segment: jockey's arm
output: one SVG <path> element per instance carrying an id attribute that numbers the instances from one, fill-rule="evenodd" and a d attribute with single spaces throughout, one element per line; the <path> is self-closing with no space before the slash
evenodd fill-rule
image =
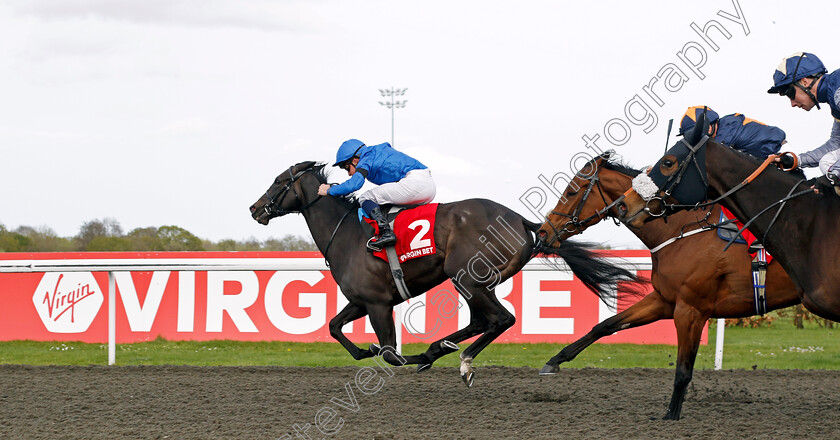
<path id="1" fill-rule="evenodd" d="M 824 144 L 817 148 L 799 155 L 800 166 L 805 167 L 815 167 L 819 165 L 821 158 L 832 151 L 840 149 L 840 122 L 835 118 L 832 128 L 830 138 Z M 834 173 L 838 174 L 838 168 L 840 168 L 840 164 L 835 163 L 831 168 Z"/>
<path id="2" fill-rule="evenodd" d="M 364 183 L 366 173 L 356 172 L 351 177 L 341 184 L 333 186 L 329 189 L 328 194 L 335 196 L 341 196 L 349 194 L 356 191 L 362 187 Z"/>

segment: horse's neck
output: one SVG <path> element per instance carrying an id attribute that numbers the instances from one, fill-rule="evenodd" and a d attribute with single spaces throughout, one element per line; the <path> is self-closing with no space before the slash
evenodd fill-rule
<path id="1" fill-rule="evenodd" d="M 362 241 L 362 229 L 358 225 L 359 220 L 355 213 L 351 212 L 354 208 L 334 197 L 326 196 L 308 208 L 303 214 L 316 245 L 323 255 L 327 252 L 327 245 L 331 250 L 335 246 L 345 246 L 349 244 Z M 332 238 L 333 243 L 329 244 Z"/>
<path id="2" fill-rule="evenodd" d="M 767 234 L 766 245 L 771 253 L 785 252 L 797 243 L 811 242 L 815 232 L 811 226 L 816 215 L 821 215 L 821 211 L 837 211 L 837 206 L 815 205 L 815 195 L 790 199 L 781 210 L 777 207 L 772 208 L 758 218 L 748 227 L 760 240 Z M 792 191 L 797 192 L 808 189 L 808 185 L 772 169 L 766 169 L 752 181 L 720 203 L 732 211 L 742 222 L 747 222 L 769 206 L 786 197 Z M 739 184 L 750 174 L 758 168 L 757 164 L 741 154 L 727 147 L 712 143 L 707 148 L 707 164 L 710 194 L 715 197 L 725 193 Z"/>
<path id="3" fill-rule="evenodd" d="M 647 247 L 652 249 L 667 240 L 678 235 L 682 232 L 682 227 L 687 223 L 696 221 L 696 214 L 689 212 L 681 212 L 670 217 L 667 222 L 661 220 L 653 220 L 647 223 L 642 228 L 631 228 L 631 230 Z M 605 193 L 612 201 L 623 195 L 626 191 L 632 187 L 632 177 L 623 173 L 612 170 L 616 177 L 610 180 L 611 184 L 604 186 Z"/>

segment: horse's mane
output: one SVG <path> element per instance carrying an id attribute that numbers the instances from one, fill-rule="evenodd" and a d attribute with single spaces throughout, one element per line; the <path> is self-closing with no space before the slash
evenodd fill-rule
<path id="1" fill-rule="evenodd" d="M 313 167 L 316 171 L 316 176 L 320 183 L 328 184 L 328 179 L 332 170 L 327 165 L 329 164 L 322 162 L 313 165 Z M 345 204 L 347 209 L 354 207 L 359 208 L 360 206 L 357 196 L 353 195 L 356 193 L 352 193 L 347 195 L 335 197 L 334 198 Z"/>
<path id="2" fill-rule="evenodd" d="M 642 171 L 634 168 L 627 164 L 623 163 L 619 157 L 611 157 L 611 158 L 602 162 L 602 166 L 606 169 L 619 172 L 620 173 L 634 177 L 641 173 Z"/>

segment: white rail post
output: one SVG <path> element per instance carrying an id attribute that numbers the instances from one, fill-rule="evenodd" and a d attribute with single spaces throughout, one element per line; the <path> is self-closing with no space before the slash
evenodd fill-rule
<path id="1" fill-rule="evenodd" d="M 723 355 L 724 333 L 725 323 L 725 319 L 721 318 L 717 319 L 716 339 L 715 362 L 715 370 L 722 370 Z"/>
<path id="2" fill-rule="evenodd" d="M 395 349 L 398 354 L 402 355 L 402 342 L 403 324 L 402 326 L 403 318 L 403 307 L 402 307 L 404 303 L 399 303 L 394 308 L 396 339 L 396 345 Z"/>
<path id="3" fill-rule="evenodd" d="M 109 300 L 108 313 L 108 365 L 115 365 L 115 350 L 116 328 L 116 291 L 114 273 L 113 271 L 108 271 L 108 296 Z"/>

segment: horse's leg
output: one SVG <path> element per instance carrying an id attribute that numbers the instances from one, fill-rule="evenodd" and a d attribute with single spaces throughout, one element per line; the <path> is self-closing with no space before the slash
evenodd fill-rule
<path id="1" fill-rule="evenodd" d="M 560 363 L 571 361 L 581 352 L 599 339 L 624 329 L 642 326 L 663 319 L 673 318 L 674 304 L 666 301 L 658 291 L 654 291 L 622 312 L 607 319 L 593 327 L 591 331 L 576 341 L 566 346 L 556 355 L 549 360 L 539 373 L 541 375 L 552 375 L 558 372 Z"/>
<path id="2" fill-rule="evenodd" d="M 675 308 L 674 319 L 678 337 L 678 353 L 673 392 L 667 413 L 662 419 L 667 420 L 679 420 L 682 406 L 685 396 L 687 387 L 692 378 L 694 365 L 704 324 L 709 318 L 708 314 L 704 314 L 692 306 L 682 303 L 678 303 Z"/>
<path id="3" fill-rule="evenodd" d="M 367 358 L 375 356 L 369 349 L 361 349 L 358 347 L 343 334 L 342 327 L 348 323 L 365 316 L 367 312 L 365 308 L 349 302 L 329 323 L 329 329 L 331 336 L 339 342 L 351 355 L 356 360 Z"/>
<path id="4" fill-rule="evenodd" d="M 396 352 L 396 337 L 395 326 L 393 316 L 393 307 L 389 305 L 367 305 L 367 312 L 370 317 L 370 321 L 379 341 L 379 347 L 372 344 L 370 350 L 373 354 L 381 356 L 384 360 L 392 365 L 401 366 L 407 363 L 405 359 Z"/>
<path id="5" fill-rule="evenodd" d="M 413 358 L 417 358 L 419 362 L 413 362 L 419 364 L 416 371 L 419 373 L 429 369 L 436 360 L 443 356 L 458 350 L 457 344 L 467 339 L 485 332 L 487 329 L 487 320 L 479 313 L 475 313 L 471 299 L 467 301 L 471 312 L 469 325 L 431 344 L 425 353 L 418 356 L 405 357 L 406 359 Z"/>
<path id="6" fill-rule="evenodd" d="M 460 370 L 463 381 L 469 387 L 473 384 L 475 372 L 472 363 L 475 357 L 489 344 L 515 323 L 515 317 L 503 307 L 496 297 L 494 291 L 486 292 L 486 287 L 480 285 L 472 287 L 461 286 L 463 296 L 471 299 L 475 307 L 472 312 L 481 313 L 487 321 L 487 329 L 478 339 L 462 352 Z"/>

